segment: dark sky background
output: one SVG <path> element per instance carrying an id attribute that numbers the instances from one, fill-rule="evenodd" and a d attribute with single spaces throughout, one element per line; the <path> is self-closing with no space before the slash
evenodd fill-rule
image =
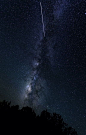
<path id="1" fill-rule="evenodd" d="M 86 5 L 85 0 L 41 0 L 43 11 L 45 30 L 45 38 L 43 35 L 43 29 L 40 2 L 39 0 L 0 0 L 0 101 L 6 100 L 12 102 L 12 104 L 19 104 L 22 108 L 22 106 L 27 105 L 34 108 L 38 113 L 44 109 L 46 109 L 51 112 L 55 112 L 61 114 L 65 122 L 74 128 L 75 128 L 79 135 L 86 135 L 86 71 L 85 67 L 86 61 L 86 48 L 85 44 L 86 36 L 85 26 L 86 22 Z"/>

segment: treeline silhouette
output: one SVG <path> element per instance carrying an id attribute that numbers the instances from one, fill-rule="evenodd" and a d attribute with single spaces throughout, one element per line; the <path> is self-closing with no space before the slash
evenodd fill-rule
<path id="1" fill-rule="evenodd" d="M 1 131 L 3 135 L 5 131 L 5 134 L 24 134 L 31 135 L 29 134 L 35 135 L 33 134 L 42 135 L 77 135 L 77 132 L 71 127 L 70 127 L 64 122 L 62 117 L 61 116 L 61 115 L 54 113 L 52 114 L 47 111 L 48 110 L 44 110 L 39 114 L 41 115 L 36 115 L 36 114 L 33 109 L 27 106 L 28 107 L 24 107 L 21 109 L 20 110 L 18 105 L 12 106 L 11 107 L 11 102 L 8 102 L 4 100 L 3 102 L 0 102 L 0 131 Z"/>

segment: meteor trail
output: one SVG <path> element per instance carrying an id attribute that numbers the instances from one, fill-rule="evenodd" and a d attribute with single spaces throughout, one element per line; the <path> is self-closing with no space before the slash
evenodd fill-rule
<path id="1" fill-rule="evenodd" d="M 41 13 L 42 18 L 43 30 L 44 36 L 45 38 L 45 34 L 44 23 L 43 17 L 42 6 L 42 5 L 40 1 Z"/>

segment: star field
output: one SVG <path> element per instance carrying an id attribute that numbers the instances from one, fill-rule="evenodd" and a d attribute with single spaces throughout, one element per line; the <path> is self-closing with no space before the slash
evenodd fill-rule
<path id="1" fill-rule="evenodd" d="M 19 104 L 21 108 L 22 106 L 27 105 L 34 108 L 38 113 L 44 109 L 46 109 L 51 112 L 55 112 L 62 115 L 64 121 L 77 130 L 78 135 L 86 135 L 86 130 L 85 126 L 86 124 L 86 72 L 85 68 L 86 60 L 86 47 L 85 43 L 86 39 L 85 23 L 86 17 L 86 10 L 85 1 L 78 0 L 74 1 L 70 0 L 47 0 L 43 1 L 35 0 L 25 0 L 23 1 L 19 0 L 15 1 L 9 0 L 10 1 L 5 0 L 3 1 L 1 0 L 0 3 L 0 101 L 5 100 L 10 101 L 14 104 Z M 42 3 L 45 31 L 45 38 L 43 35 L 43 28 L 41 12 L 40 6 L 40 2 Z"/>

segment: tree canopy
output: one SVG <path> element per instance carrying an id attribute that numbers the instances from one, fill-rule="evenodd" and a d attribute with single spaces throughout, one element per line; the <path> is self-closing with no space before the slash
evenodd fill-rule
<path id="1" fill-rule="evenodd" d="M 0 129 L 7 132 L 7 134 L 14 133 L 20 133 L 18 134 L 23 133 L 25 134 L 26 133 L 29 135 L 29 134 L 46 135 L 51 135 L 49 134 L 56 135 L 77 135 L 77 132 L 73 128 L 68 126 L 68 124 L 66 124 L 63 120 L 63 119 L 60 114 L 54 113 L 52 114 L 46 110 L 43 110 L 40 115 L 36 115 L 35 111 L 31 108 L 27 106 L 22 108 L 23 109 L 19 109 L 19 105 L 11 106 L 11 102 L 8 102 L 4 100 L 3 102 L 0 102 L 0 120 L 1 124 Z"/>

